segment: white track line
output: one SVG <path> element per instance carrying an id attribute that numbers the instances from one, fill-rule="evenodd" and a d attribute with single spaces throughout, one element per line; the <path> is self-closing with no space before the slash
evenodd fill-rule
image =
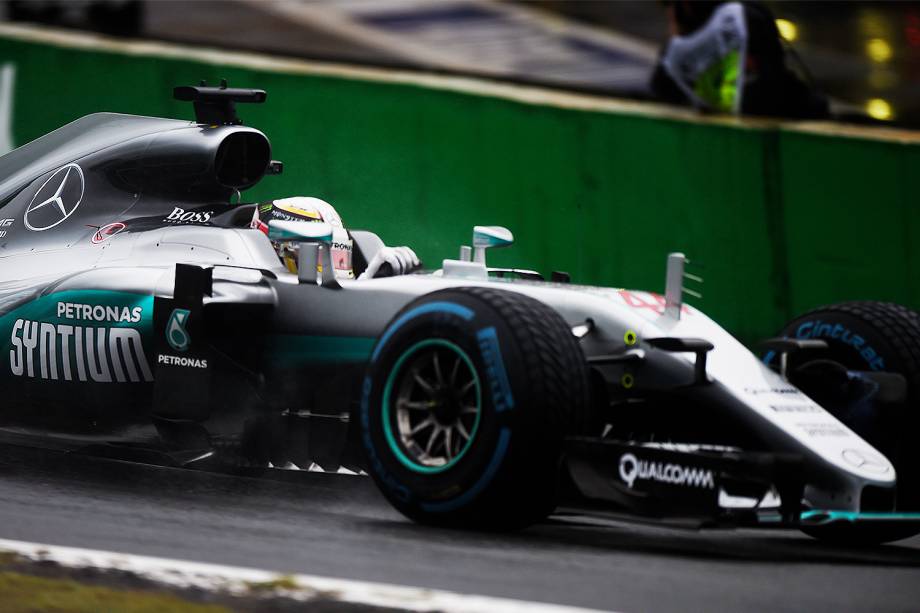
<path id="1" fill-rule="evenodd" d="M 110 569 L 128 572 L 152 581 L 182 588 L 192 587 L 235 594 L 253 594 L 251 584 L 271 582 L 282 578 L 296 582 L 298 589 L 277 589 L 275 595 L 306 601 L 318 598 L 415 611 L 442 611 L 446 613 L 501 613 L 523 611 L 535 613 L 588 613 L 595 610 L 501 598 L 496 598 L 414 587 L 296 574 L 290 575 L 262 570 L 144 556 L 11 540 L 0 539 L 0 550 L 14 552 L 30 560 L 55 562 L 65 567 Z"/>

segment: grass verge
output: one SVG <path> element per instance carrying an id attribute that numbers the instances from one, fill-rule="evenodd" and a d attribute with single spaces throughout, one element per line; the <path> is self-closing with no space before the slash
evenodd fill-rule
<path id="1" fill-rule="evenodd" d="M 103 611 L 110 613 L 230 613 L 230 609 L 217 605 L 193 603 L 172 594 L 142 590 L 118 589 L 95 585 L 90 585 L 67 579 L 32 576 L 10 571 L 0 571 L 0 602 L 5 613 L 33 613 L 37 612 L 58 613 L 97 613 Z"/>

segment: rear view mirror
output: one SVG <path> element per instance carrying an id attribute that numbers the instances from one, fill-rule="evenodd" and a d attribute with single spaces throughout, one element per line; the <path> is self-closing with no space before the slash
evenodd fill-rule
<path id="1" fill-rule="evenodd" d="M 499 226 L 475 226 L 473 234 L 473 261 L 478 263 L 485 264 L 485 250 L 489 248 L 510 246 L 514 242 L 513 234 L 506 228 Z"/>

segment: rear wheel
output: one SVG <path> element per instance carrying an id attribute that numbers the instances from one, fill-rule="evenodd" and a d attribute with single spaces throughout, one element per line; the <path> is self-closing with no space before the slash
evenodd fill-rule
<path id="1" fill-rule="evenodd" d="M 434 292 L 413 302 L 396 316 L 376 345 L 363 386 L 359 422 L 370 473 L 390 502 L 406 516 L 423 523 L 466 528 L 502 529 L 523 527 L 546 516 L 553 509 L 563 435 L 577 430 L 585 420 L 587 408 L 587 377 L 584 357 L 567 324 L 553 309 L 525 295 L 485 288 L 460 288 Z"/>
<path id="2" fill-rule="evenodd" d="M 862 301 L 842 303 L 816 309 L 791 321 L 780 334 L 790 338 L 823 340 L 829 345 L 826 350 L 812 350 L 790 355 L 788 369 L 790 380 L 892 461 L 897 473 L 897 492 L 896 509 L 904 511 L 920 511 L 920 456 L 912 442 L 920 422 L 920 313 L 893 303 Z M 857 524 L 834 524 L 806 528 L 805 532 L 818 538 L 842 542 L 883 542 L 901 539 L 917 533 L 917 529 L 906 526 L 877 526 Z M 883 402 L 872 388 L 873 383 L 849 376 L 848 371 L 876 371 L 898 373 L 907 381 L 907 398 L 895 404 Z M 768 364 L 774 356 L 767 355 Z"/>

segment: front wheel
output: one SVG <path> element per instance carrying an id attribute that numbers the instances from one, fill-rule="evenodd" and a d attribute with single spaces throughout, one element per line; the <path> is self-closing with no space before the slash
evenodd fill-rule
<path id="1" fill-rule="evenodd" d="M 363 385 L 359 422 L 370 473 L 388 500 L 405 515 L 422 523 L 465 528 L 502 529 L 522 527 L 541 519 L 553 510 L 563 435 L 576 431 L 585 420 L 587 408 L 587 377 L 584 357 L 567 324 L 548 306 L 524 295 L 485 288 L 459 288 L 435 292 L 417 299 L 395 316 L 375 347 Z"/>
<path id="2" fill-rule="evenodd" d="M 913 439 L 920 423 L 920 314 L 903 306 L 891 303 L 864 301 L 842 303 L 816 309 L 791 321 L 780 334 L 786 338 L 825 340 L 828 349 L 791 354 L 788 369 L 790 381 L 815 400 L 892 461 L 897 473 L 897 490 L 896 509 L 904 511 L 920 512 L 920 457 Z M 917 532 L 913 527 L 892 525 L 882 526 L 843 523 L 805 528 L 807 534 L 823 540 L 850 543 L 885 542 L 909 537 Z M 907 398 L 894 406 L 881 400 L 877 385 L 858 373 L 880 371 L 902 375 L 907 385 Z M 863 511 L 887 511 L 891 508 L 862 508 Z M 764 359 L 769 363 L 776 360 L 769 353 Z"/>

